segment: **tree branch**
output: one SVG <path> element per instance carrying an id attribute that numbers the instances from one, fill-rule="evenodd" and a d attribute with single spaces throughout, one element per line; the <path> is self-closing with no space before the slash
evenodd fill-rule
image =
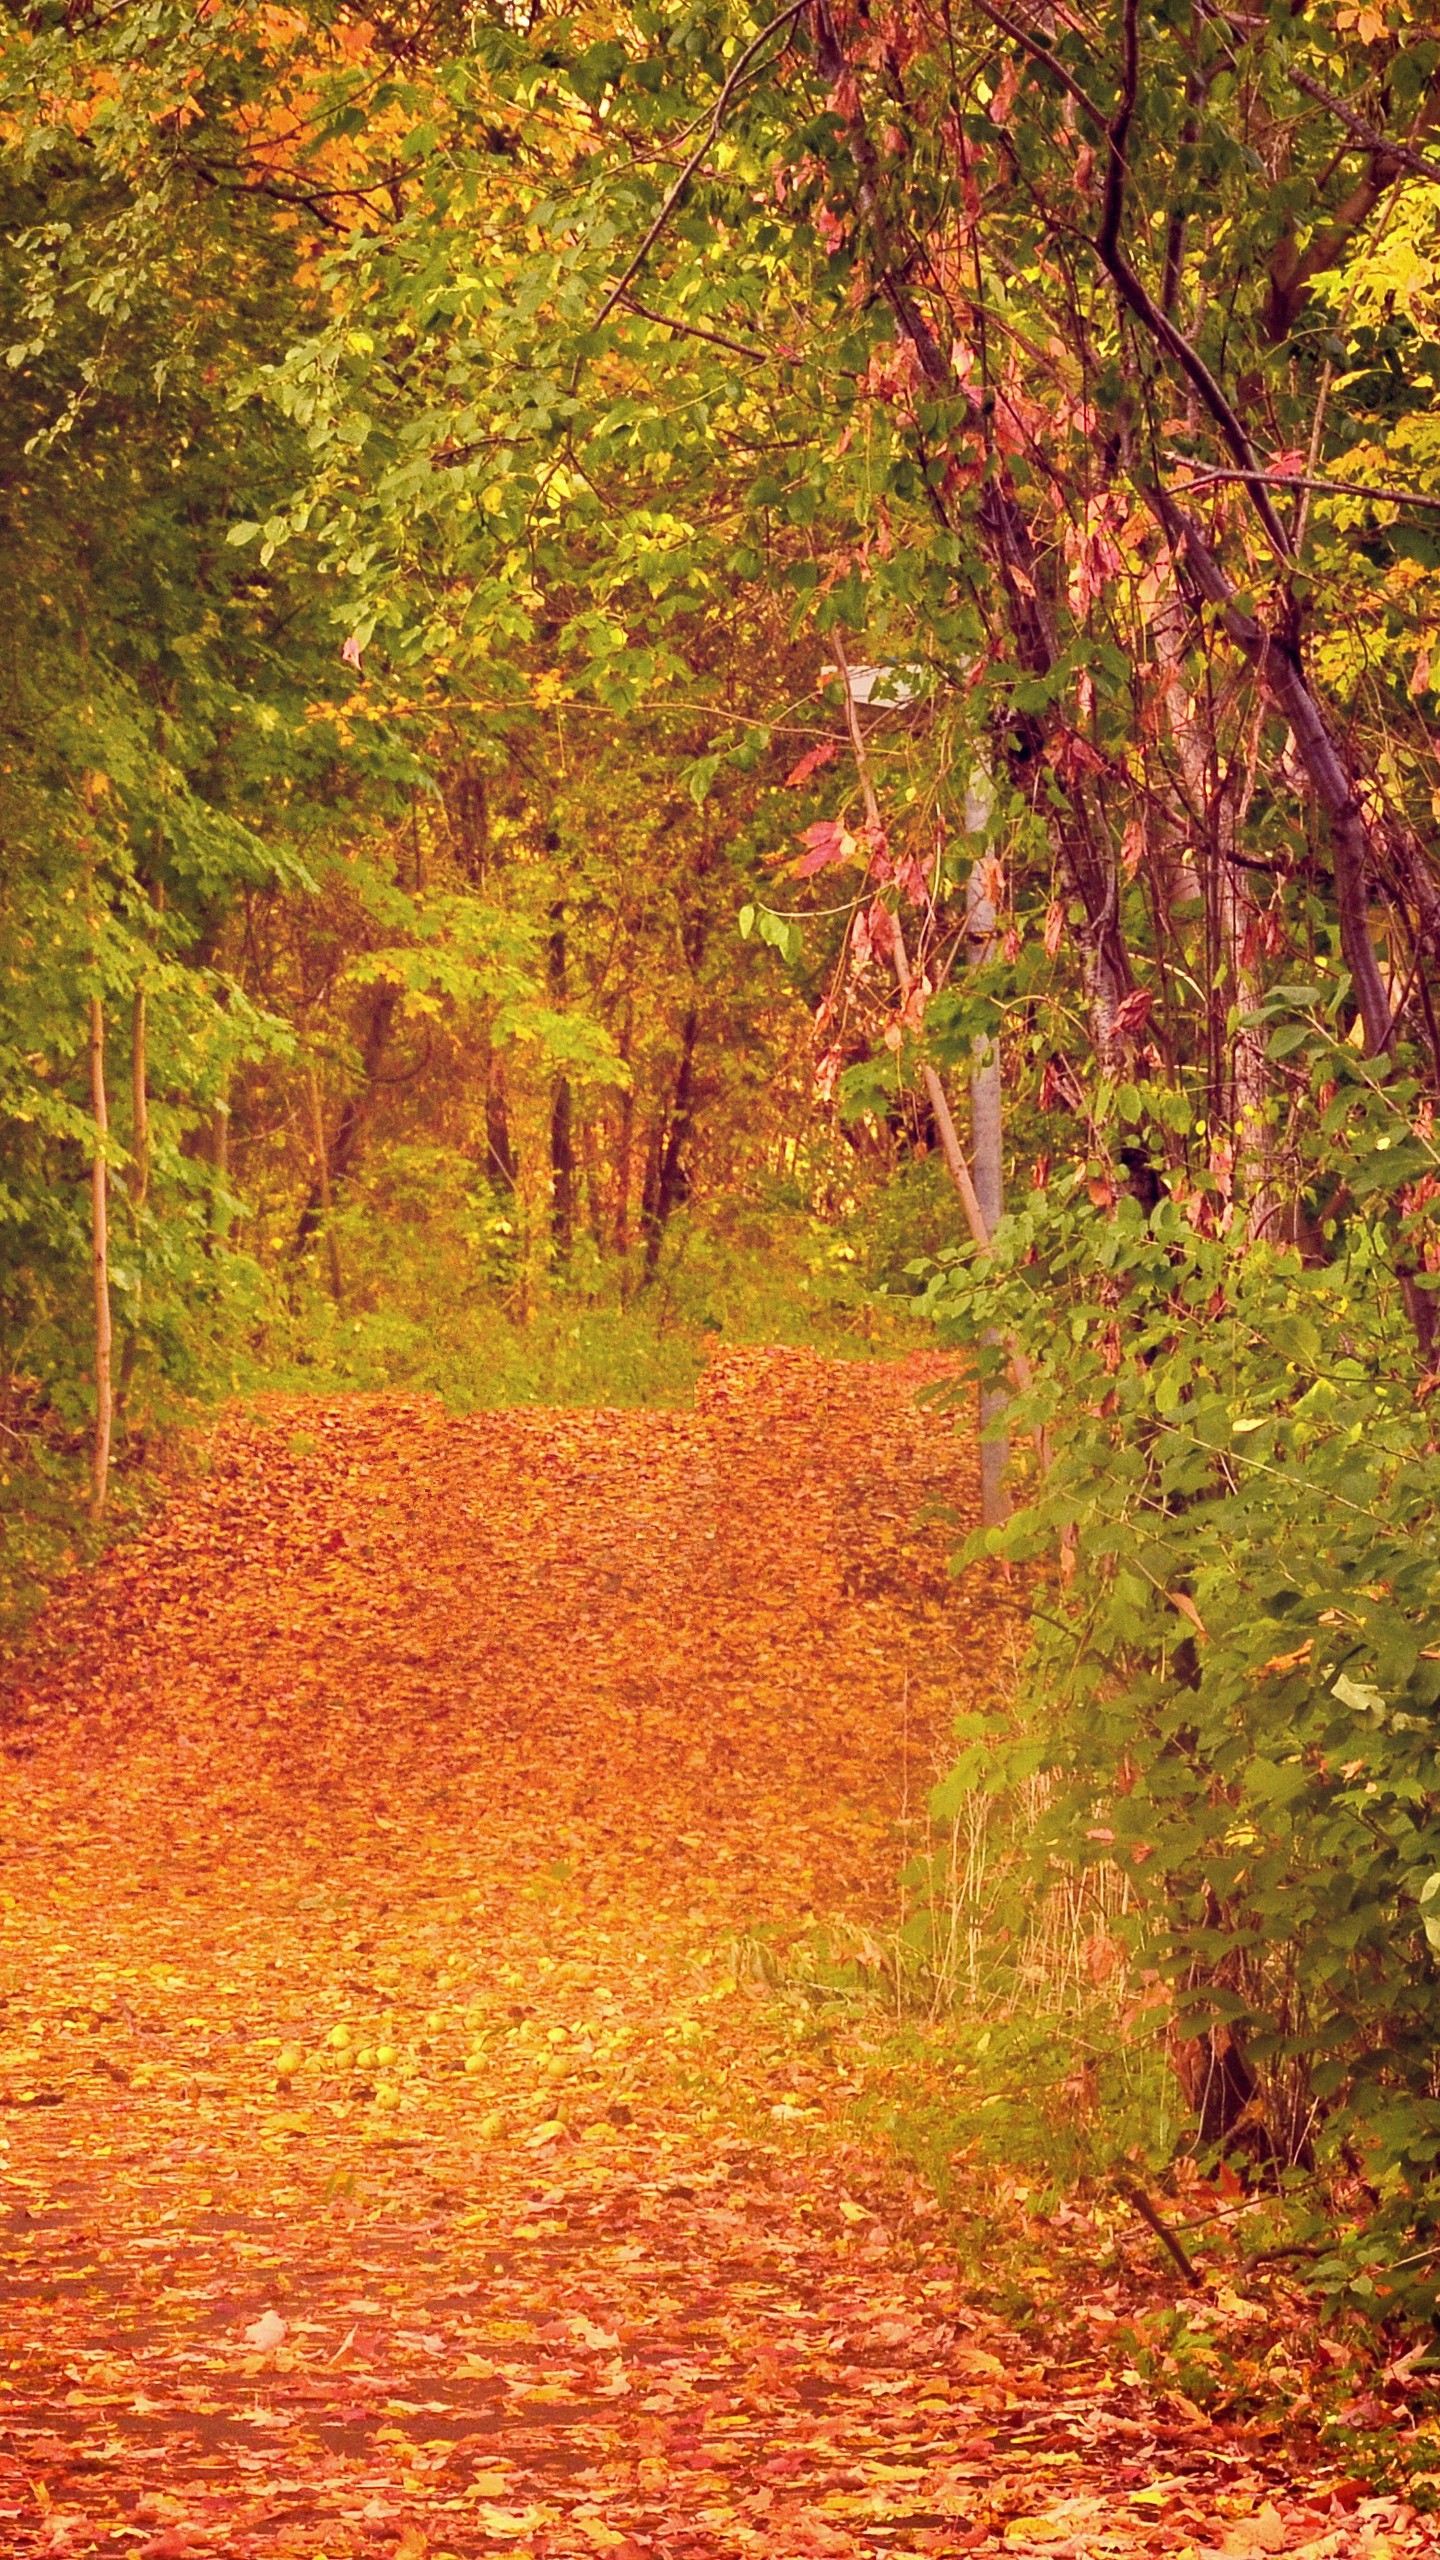
<path id="1" fill-rule="evenodd" d="M 1108 120 L 1104 111 L 1069 72 L 1053 51 L 1005 12 L 992 5 L 992 0 L 979 0 L 983 13 L 995 25 L 1023 48 L 1033 59 L 1050 73 L 1103 134 L 1107 129 Z"/>
<path id="2" fill-rule="evenodd" d="M 1295 747 L 1329 822 L 1342 949 L 1360 1011 L 1367 1053 L 1376 1057 L 1388 1051 L 1396 1025 L 1369 932 L 1367 882 L 1369 849 L 1360 801 L 1297 655 L 1240 605 L 1236 591 L 1198 527 L 1163 489 L 1142 483 L 1141 490 L 1171 543 L 1188 568 L 1201 597 L 1219 611 L 1223 628 L 1256 670 L 1272 702 L 1291 729 Z"/>
<path id="3" fill-rule="evenodd" d="M 1344 102 L 1336 98 L 1319 83 L 1290 66 L 1285 73 L 1290 83 L 1321 105 L 1349 130 L 1357 142 L 1369 151 L 1384 155 L 1401 167 L 1440 186 L 1440 163 L 1414 150 L 1410 145 L 1381 134 Z"/>
<path id="4" fill-rule="evenodd" d="M 1194 494 L 1221 483 L 1262 483 L 1268 486 L 1327 494 L 1346 494 L 1370 498 L 1378 502 L 1440 510 L 1440 494 L 1426 494 L 1337 479 L 1234 469 L 1200 467 L 1199 476 L 1186 483 L 1182 494 Z M 1169 453 L 1165 458 L 1189 469 L 1194 467 L 1186 456 Z"/>
<path id="5" fill-rule="evenodd" d="M 766 351 L 756 347 L 746 347 L 742 343 L 720 333 L 692 324 L 673 319 L 642 304 L 626 289 L 617 297 L 625 309 L 650 322 L 674 333 L 694 338 L 737 354 L 748 361 L 762 361 Z"/>
<path id="6" fill-rule="evenodd" d="M 608 293 L 591 326 L 597 330 L 609 316 L 641 268 L 687 192 L 692 179 L 719 132 L 736 89 L 747 68 L 776 32 L 793 24 L 810 5 L 810 0 L 790 0 L 790 5 L 783 9 L 740 54 L 722 85 L 703 136 L 677 176 L 627 267 Z"/>
<path id="7" fill-rule="evenodd" d="M 1239 419 L 1203 360 L 1152 298 L 1123 253 L 1120 242 L 1128 168 L 1128 140 L 1138 97 L 1139 75 L 1138 0 L 1124 0 L 1124 65 L 1120 101 L 1106 129 L 1107 161 L 1104 207 L 1095 250 L 1125 303 L 1153 340 L 1170 354 L 1202 397 L 1247 482 L 1259 482 L 1250 489 L 1253 505 L 1277 558 L 1287 566 L 1293 556 L 1291 543 L 1269 499 L 1255 455 Z"/>

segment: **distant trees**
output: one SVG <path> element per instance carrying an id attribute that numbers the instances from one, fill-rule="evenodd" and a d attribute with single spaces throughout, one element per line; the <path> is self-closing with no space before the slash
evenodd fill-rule
<path id="1" fill-rule="evenodd" d="M 361 326 L 373 259 L 408 256 L 470 123 L 473 24 L 237 9 L 18 13 L 0 55 L 7 401 L 0 446 L 10 613 L 0 812 L 0 1419 L 19 1447 L 36 1425 L 93 1451 L 96 1507 L 104 1505 L 111 1418 L 121 1447 L 142 1429 L 158 1383 L 199 1384 L 312 1252 L 343 1295 L 333 1224 L 356 1172 L 396 1145 L 440 1144 L 508 1207 L 527 1268 L 575 1249 L 653 1271 L 671 1216 L 696 1183 L 765 1164 L 784 1114 L 763 1101 L 774 1062 L 803 1071 L 807 1016 L 730 930 L 754 871 L 750 783 L 730 775 L 724 840 L 659 732 L 640 743 L 610 702 L 571 690 L 555 649 L 581 593 L 533 562 L 521 602 L 506 577 L 476 585 L 425 500 L 431 480 L 463 511 L 469 475 L 442 455 L 415 463 L 409 410 L 337 424 L 293 379 L 338 313 L 346 363 L 403 386 L 416 352 Z M 355 467 L 419 471 L 416 499 L 376 557 L 383 628 L 374 634 L 364 535 L 315 478 L 333 479 L 332 431 Z M 704 687 L 749 690 L 758 714 L 788 677 L 785 620 L 764 603 L 705 635 Z"/>

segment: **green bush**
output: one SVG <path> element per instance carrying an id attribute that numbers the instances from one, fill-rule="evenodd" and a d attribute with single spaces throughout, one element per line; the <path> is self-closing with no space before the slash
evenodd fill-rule
<path id="1" fill-rule="evenodd" d="M 1196 2107 L 1196 2138 L 1247 2158 L 1264 2179 L 1320 2172 L 1347 2242 L 1321 2264 L 1321 2278 L 1377 2309 L 1440 2298 L 1440 1474 L 1396 1260 L 1422 1237 L 1436 1157 L 1425 1121 L 1316 1035 L 1313 1072 L 1331 1086 L 1324 1159 L 1308 1169 L 1320 1259 L 1246 1237 L 1213 1183 L 1148 1209 L 1096 1161 L 1032 1194 L 1002 1226 L 989 1261 L 961 1253 L 930 1273 L 927 1302 L 947 1335 L 983 1349 L 996 1330 L 1028 1354 L 1035 1385 L 1013 1408 L 1013 1429 L 1044 1427 L 1053 1457 L 1008 1525 L 969 1542 L 1036 1569 L 1034 1629 L 1017 1726 L 970 1725 L 938 1810 L 975 1788 L 1009 1791 L 1045 1772 L 1050 1796 L 1033 1834 L 1039 1870 L 1119 1867 L 1129 1907 L 1116 1926 L 1172 1987 L 1172 2046 Z M 1385 1196 L 1400 1200 L 1405 1224 L 1369 1212 Z"/>
<path id="2" fill-rule="evenodd" d="M 865 1238 L 788 1206 L 730 1201 L 675 1218 L 653 1283 L 641 1287 L 638 1261 L 603 1260 L 583 1234 L 562 1264 L 527 1254 L 516 1207 L 443 1147 L 389 1149 L 349 1191 L 332 1224 L 343 1294 L 333 1298 L 323 1239 L 304 1266 L 288 1305 L 277 1281 L 274 1305 L 240 1371 L 245 1383 L 317 1392 L 396 1389 L 439 1392 L 456 1410 L 522 1404 L 676 1406 L 688 1402 L 706 1358 L 706 1338 L 797 1343 L 855 1356 L 914 1327 L 903 1311 L 875 1307 L 864 1281 Z"/>

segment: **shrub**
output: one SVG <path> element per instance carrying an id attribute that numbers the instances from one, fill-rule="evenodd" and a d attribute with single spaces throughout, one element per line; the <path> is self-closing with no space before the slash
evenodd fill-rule
<path id="1" fill-rule="evenodd" d="M 1023 1346 L 1036 1374 L 1011 1423 L 1047 1428 L 1053 1461 L 1008 1524 L 969 1543 L 1036 1569 L 1033 1633 L 1017 1728 L 969 1730 L 947 1789 L 1007 1788 L 1045 1772 L 1051 1793 L 1033 1833 L 1037 1860 L 1121 1869 L 1128 1907 L 1115 1924 L 1170 1985 L 1172 2050 L 1193 2105 L 1195 2142 L 1246 2156 L 1253 2175 L 1319 2170 L 1368 2235 L 1321 2270 L 1373 2305 L 1438 2296 L 1440 2263 L 1440 1475 L 1389 1231 L 1353 1208 L 1322 1263 L 1280 1244 L 1252 1242 L 1210 1191 L 1148 1208 L 1091 1165 L 1038 1189 L 1001 1227 L 990 1259 L 960 1254 L 930 1272 L 927 1300 L 945 1331 L 982 1349 L 996 1329 Z M 1377 1129 L 1352 1098 L 1344 1156 L 1332 1149 L 1329 1180 L 1361 1198 Z M 1395 1173 L 1416 1177 L 1402 1120 Z"/>

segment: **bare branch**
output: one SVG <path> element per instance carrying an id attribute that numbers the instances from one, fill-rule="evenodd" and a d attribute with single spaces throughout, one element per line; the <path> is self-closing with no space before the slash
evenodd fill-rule
<path id="1" fill-rule="evenodd" d="M 1351 132 L 1357 143 L 1372 152 L 1383 155 L 1402 167 L 1440 186 L 1440 163 L 1414 150 L 1410 145 L 1382 134 L 1343 101 L 1336 98 L 1319 83 L 1293 67 L 1288 67 L 1286 75 L 1291 84 L 1320 104 Z"/>
<path id="2" fill-rule="evenodd" d="M 1294 649 L 1266 629 L 1246 608 L 1200 529 L 1165 490 L 1142 483 L 1142 492 L 1201 596 L 1219 612 L 1223 629 L 1253 666 L 1273 704 L 1290 727 L 1298 754 L 1328 820 L 1343 954 L 1361 1014 L 1367 1053 L 1378 1057 L 1388 1051 L 1397 1027 L 1370 935 L 1368 913 L 1369 845 L 1358 793 Z"/>
<path id="3" fill-rule="evenodd" d="M 721 333 L 675 319 L 650 309 L 625 289 L 619 296 L 620 303 L 625 309 L 650 322 L 674 333 L 695 338 L 734 353 L 751 362 L 762 361 L 765 351 L 755 347 L 749 347 Z"/>
<path id="4" fill-rule="evenodd" d="M 1440 511 L 1440 495 L 1363 484 L 1347 480 L 1280 473 L 1204 467 L 1195 478 L 1183 485 L 1180 495 L 1196 494 L 1221 483 L 1259 483 L 1276 488 L 1302 490 L 1323 494 L 1344 494 L 1370 498 L 1378 502 Z M 1164 458 L 1191 469 L 1188 457 L 1171 453 Z"/>

